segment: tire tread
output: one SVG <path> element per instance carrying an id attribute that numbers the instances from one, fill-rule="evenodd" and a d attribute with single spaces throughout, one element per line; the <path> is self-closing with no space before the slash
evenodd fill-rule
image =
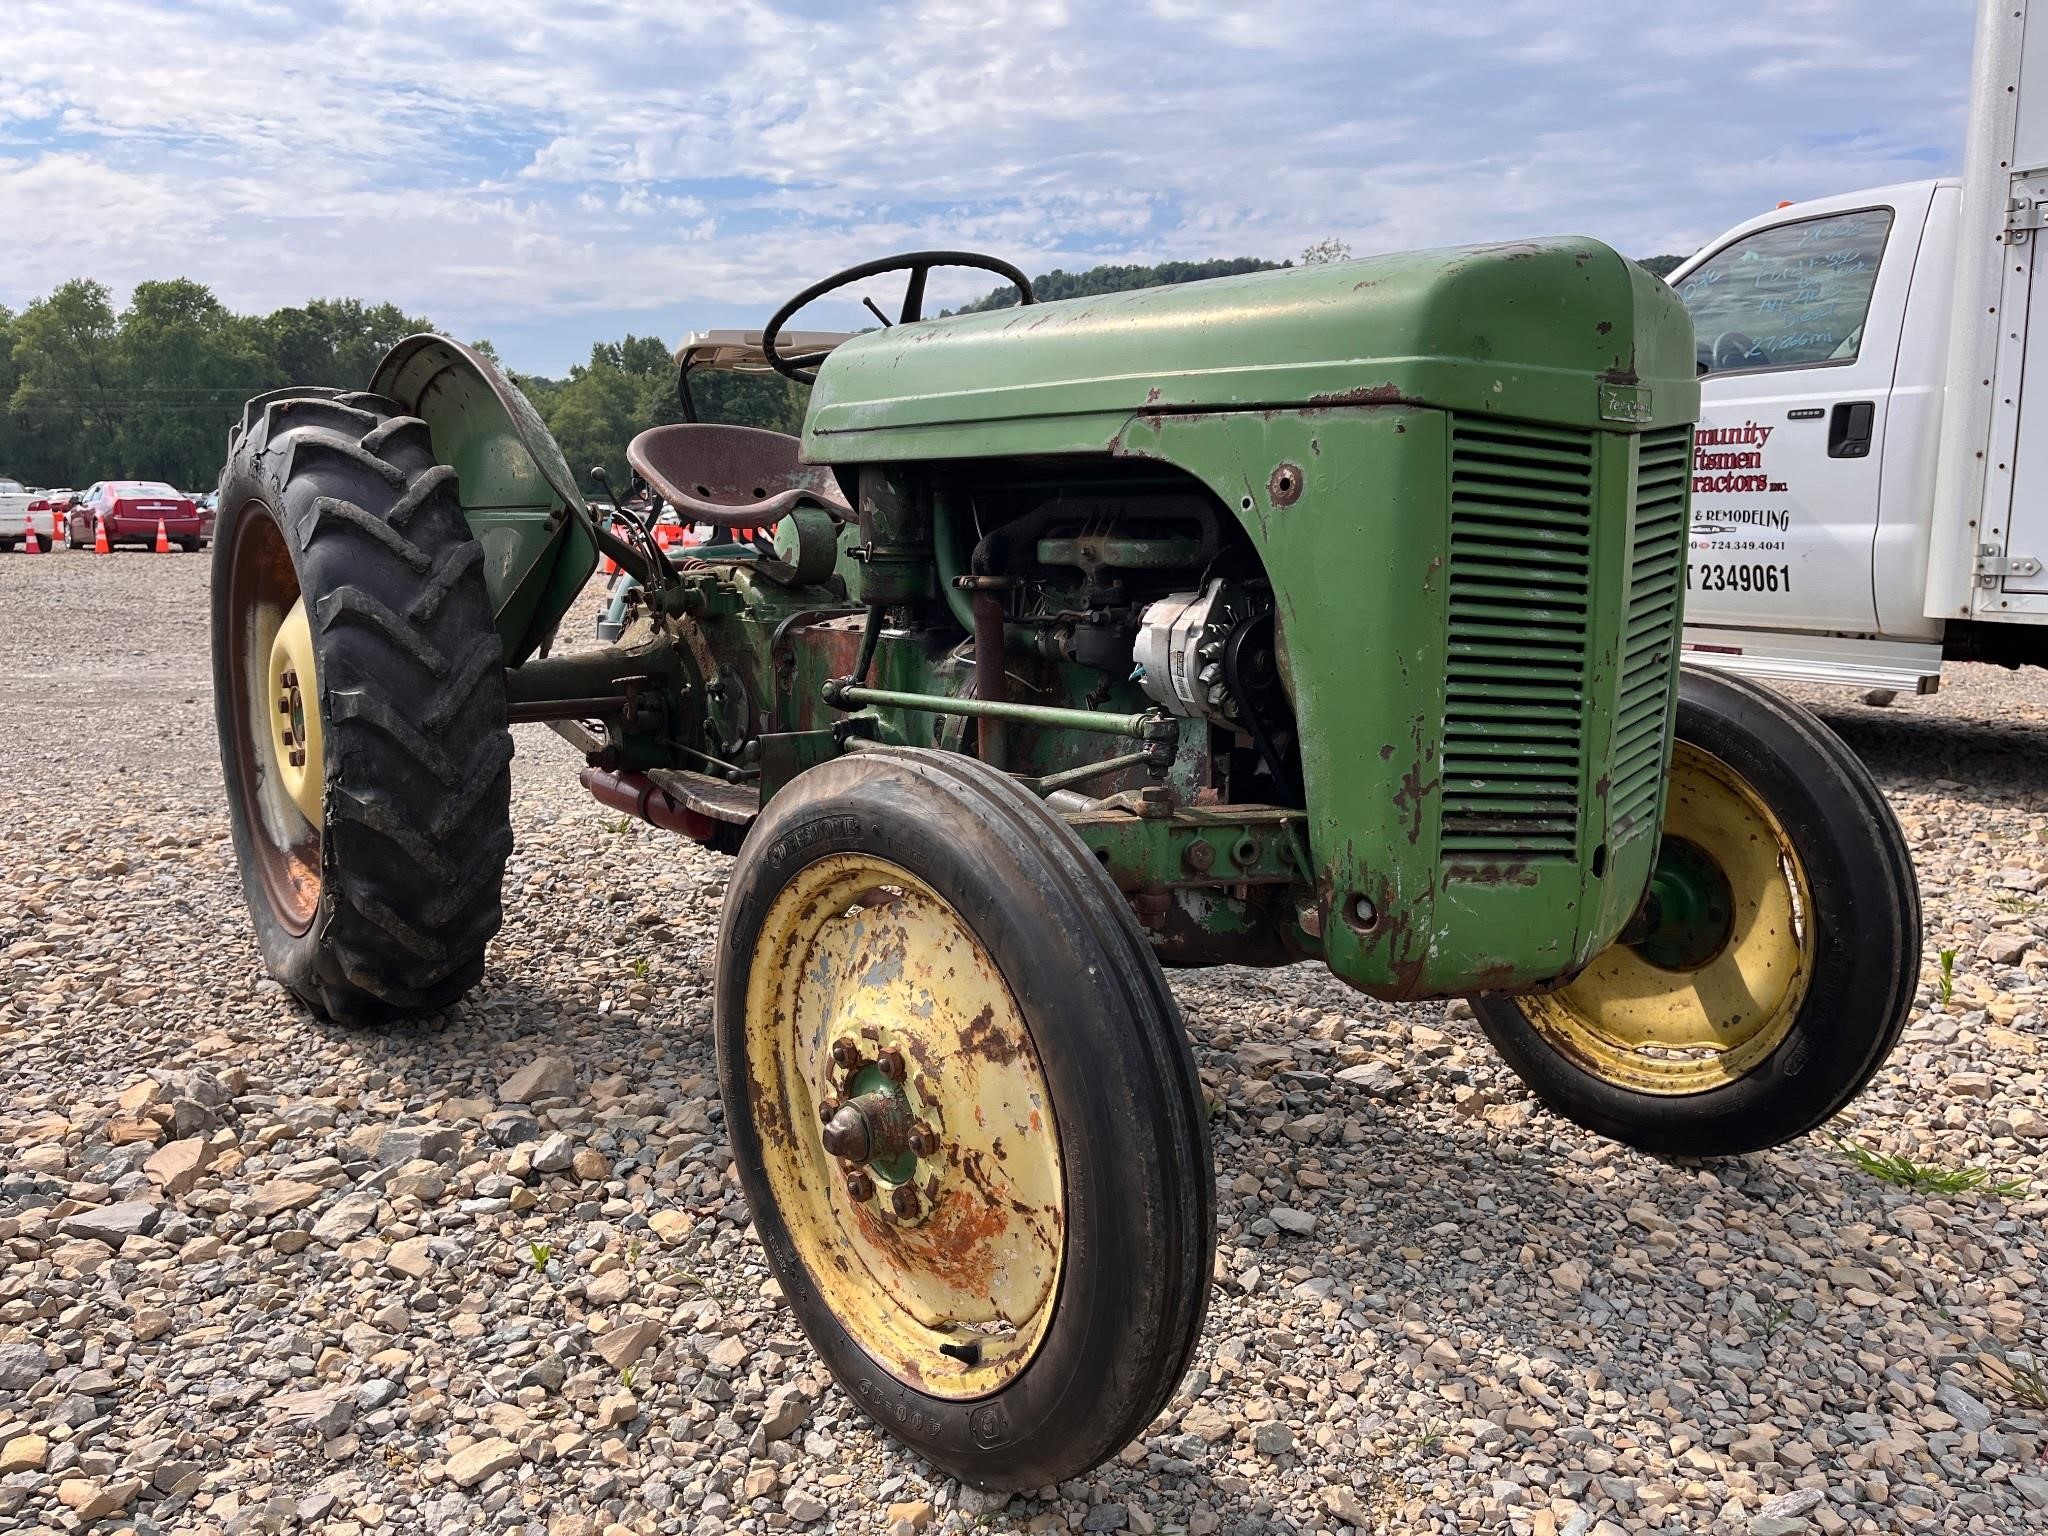
<path id="1" fill-rule="evenodd" d="M 427 425 L 392 401 L 369 393 L 309 389 L 274 393 L 250 403 L 222 477 L 224 517 L 256 501 L 278 516 L 310 602 L 319 656 L 327 773 L 321 904 L 313 926 L 302 939 L 265 933 L 266 960 L 294 994 L 333 1019 L 367 1024 L 447 1006 L 480 978 L 488 942 L 502 924 L 502 874 L 511 850 L 509 768 L 514 746 L 505 722 L 502 653 L 483 577 L 481 554 L 462 513 L 454 470 L 434 462 Z"/>

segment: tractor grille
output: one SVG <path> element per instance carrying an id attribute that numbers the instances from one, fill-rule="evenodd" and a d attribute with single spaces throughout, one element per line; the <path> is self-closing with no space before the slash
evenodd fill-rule
<path id="1" fill-rule="evenodd" d="M 1448 660 L 1439 847 L 1445 863 L 1465 864 L 1573 857 L 1577 849 L 1590 598 L 1595 439 L 1587 432 L 1456 418 L 1452 426 Z"/>
<path id="2" fill-rule="evenodd" d="M 1626 622 L 1623 639 L 1609 812 L 1618 835 L 1659 811 L 1664 777 L 1664 748 L 1673 648 L 1676 644 L 1686 516 L 1687 479 L 1691 466 L 1691 426 L 1685 425 L 1644 434 L 1639 438 Z"/>

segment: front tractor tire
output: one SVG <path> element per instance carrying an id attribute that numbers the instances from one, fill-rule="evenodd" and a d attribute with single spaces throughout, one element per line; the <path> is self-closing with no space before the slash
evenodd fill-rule
<path id="1" fill-rule="evenodd" d="M 1639 924 L 1569 984 L 1550 994 L 1475 998 L 1479 1023 L 1510 1066 L 1550 1109 L 1600 1134 L 1663 1155 L 1718 1156 L 1758 1151 L 1812 1131 L 1846 1107 L 1882 1065 L 1904 1029 L 1918 982 L 1921 926 L 1918 889 L 1905 839 L 1881 791 L 1847 745 L 1807 712 L 1750 681 L 1684 669 L 1681 679 L 1662 846 Z"/>
<path id="2" fill-rule="evenodd" d="M 742 848 L 728 887 L 717 953 L 715 1020 L 720 1088 L 735 1161 L 769 1265 L 803 1328 L 850 1397 L 891 1433 L 945 1471 L 983 1488 L 1030 1489 L 1063 1482 L 1116 1453 L 1158 1415 L 1185 1371 L 1201 1330 L 1214 1244 L 1213 1183 L 1201 1090 L 1170 990 L 1127 903 L 1071 829 L 1005 776 L 956 754 L 893 749 L 852 754 L 807 771 L 771 801 Z"/>
<path id="3" fill-rule="evenodd" d="M 260 949 L 269 972 L 303 1002 L 337 1023 L 373 1025 L 452 1004 L 481 977 L 487 943 L 501 924 L 500 880 L 510 850 L 509 759 L 500 645 L 476 544 L 456 497 L 454 472 L 436 461 L 427 425 L 378 395 L 295 389 L 252 401 L 223 473 L 212 567 L 212 640 L 216 718 L 235 847 Z"/>

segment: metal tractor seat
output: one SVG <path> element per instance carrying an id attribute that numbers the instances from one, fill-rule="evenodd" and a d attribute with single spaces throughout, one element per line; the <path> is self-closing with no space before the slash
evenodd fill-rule
<path id="1" fill-rule="evenodd" d="M 629 465 L 683 518 L 729 528 L 766 528 L 802 504 L 816 505 L 837 519 L 850 519 L 853 513 L 830 468 L 802 462 L 799 438 L 779 432 L 735 425 L 679 423 L 654 427 L 637 435 L 626 448 Z"/>

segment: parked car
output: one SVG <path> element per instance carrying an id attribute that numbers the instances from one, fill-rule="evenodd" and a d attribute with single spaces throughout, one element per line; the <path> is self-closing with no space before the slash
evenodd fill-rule
<path id="1" fill-rule="evenodd" d="M 0 549 L 13 550 L 22 545 L 32 521 L 39 540 L 48 540 L 51 531 L 47 518 L 37 511 L 38 495 L 17 480 L 0 477 Z"/>
<path id="2" fill-rule="evenodd" d="M 50 548 L 60 525 L 68 528 L 68 513 L 78 494 L 69 488 L 52 488 L 32 492 L 32 498 L 28 503 L 27 514 L 45 548 Z"/>
<path id="3" fill-rule="evenodd" d="M 207 535 L 198 503 L 161 481 L 118 480 L 98 482 L 82 493 L 72 513 L 73 537 L 83 542 L 92 541 L 95 522 L 104 522 L 110 545 L 126 543 L 153 546 L 160 520 L 171 540 L 187 551 L 198 549 Z"/>

